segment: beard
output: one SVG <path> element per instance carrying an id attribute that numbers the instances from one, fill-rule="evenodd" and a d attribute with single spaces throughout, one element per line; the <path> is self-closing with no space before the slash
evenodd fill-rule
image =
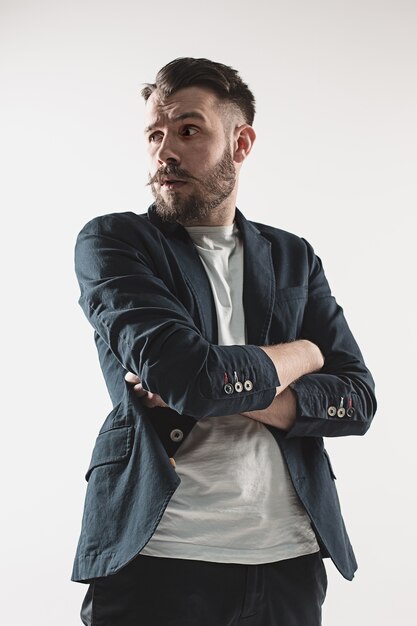
<path id="1" fill-rule="evenodd" d="M 159 170 L 153 177 L 149 176 L 149 182 L 155 201 L 156 212 L 163 220 L 172 222 L 177 221 L 183 224 L 203 221 L 231 195 L 236 183 L 236 173 L 232 156 L 229 148 L 227 145 L 222 156 L 215 166 L 201 179 L 195 177 L 175 164 L 169 164 Z M 183 195 L 178 191 L 171 192 L 168 200 L 165 200 L 155 186 L 155 182 L 159 182 L 163 176 L 168 176 L 186 181 L 190 180 L 198 182 L 198 189 L 190 194 Z"/>

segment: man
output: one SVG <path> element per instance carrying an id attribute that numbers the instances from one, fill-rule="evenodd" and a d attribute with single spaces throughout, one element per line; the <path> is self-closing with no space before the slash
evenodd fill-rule
<path id="1" fill-rule="evenodd" d="M 321 437 L 366 433 L 376 408 L 372 379 L 340 308 L 332 297 L 319 259 L 305 240 L 272 227 L 248 222 L 235 207 L 240 170 L 255 141 L 253 95 L 234 69 L 205 59 L 182 58 L 169 63 L 142 92 L 146 102 L 146 136 L 150 162 L 149 180 L 155 199 L 147 214 L 120 213 L 95 218 L 82 229 L 76 245 L 76 268 L 81 290 L 80 304 L 94 328 L 100 362 L 114 407 L 99 433 L 87 475 L 88 485 L 82 529 L 72 579 L 91 583 L 82 608 L 83 623 L 95 626 L 273 626 L 318 626 L 327 585 L 322 557 L 330 557 L 345 578 L 352 579 L 357 565 L 341 516 L 332 469 Z"/>

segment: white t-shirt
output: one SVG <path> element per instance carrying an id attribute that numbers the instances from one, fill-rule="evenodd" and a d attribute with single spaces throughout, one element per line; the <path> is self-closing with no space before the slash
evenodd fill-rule
<path id="1" fill-rule="evenodd" d="M 308 517 L 294 490 L 278 445 L 269 430 L 261 423 L 240 415 L 235 415 L 204 418 L 198 421 L 175 456 L 176 467 L 181 483 L 173 495 L 153 536 L 140 554 L 227 563 L 256 564 L 291 558 L 318 551 L 319 547 Z M 243 288 L 243 246 L 236 227 L 232 225 L 217 227 L 187 227 L 209 277 L 216 307 L 218 326 L 218 343 L 222 345 L 245 344 L 245 324 L 242 300 Z"/>

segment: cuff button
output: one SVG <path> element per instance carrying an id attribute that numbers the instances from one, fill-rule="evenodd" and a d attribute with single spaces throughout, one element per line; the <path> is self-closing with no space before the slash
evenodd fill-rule
<path id="1" fill-rule="evenodd" d="M 233 393 L 234 392 L 234 388 L 232 384 L 231 383 L 227 383 L 224 385 L 224 389 L 225 393 L 229 395 Z"/>
<path id="2" fill-rule="evenodd" d="M 346 412 L 344 408 L 342 407 L 340 407 L 337 411 L 337 415 L 339 418 L 343 418 L 345 416 Z"/>
<path id="3" fill-rule="evenodd" d="M 243 385 L 240 381 L 236 382 L 234 386 L 235 390 L 235 391 L 239 393 L 243 391 Z"/>
<path id="4" fill-rule="evenodd" d="M 244 383 L 244 389 L 247 391 L 251 391 L 253 389 L 253 385 L 252 381 L 248 380 L 247 379 Z"/>
<path id="5" fill-rule="evenodd" d="M 337 410 L 335 406 L 330 406 L 327 411 L 329 416 L 332 417 L 333 417 L 337 414 Z"/>
<path id="6" fill-rule="evenodd" d="M 354 413 L 355 413 L 355 409 L 352 407 L 351 407 L 347 409 L 346 414 L 349 417 L 353 417 Z"/>

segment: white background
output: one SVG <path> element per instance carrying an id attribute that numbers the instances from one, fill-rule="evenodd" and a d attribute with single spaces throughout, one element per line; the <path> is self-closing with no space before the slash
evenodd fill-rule
<path id="1" fill-rule="evenodd" d="M 110 408 L 89 326 L 77 304 L 78 290 L 73 271 L 73 246 L 80 227 L 94 215 L 125 210 L 144 212 L 151 199 L 145 187 L 147 168 L 143 149 L 141 83 L 153 80 L 159 67 L 179 56 L 204 56 L 236 67 L 258 97 L 257 143 L 243 170 L 238 204 L 248 217 L 290 230 L 309 239 L 323 261 L 331 284 L 376 379 L 379 402 L 378 414 L 367 436 L 327 441 L 334 464 L 342 507 L 360 567 L 353 583 L 345 582 L 328 561 L 329 587 L 323 626 L 410 626 L 415 623 L 415 581 L 416 360 L 415 233 L 417 142 L 417 12 L 415 0 L 260 0 L 148 2 L 93 0 L 0 0 L 1 178 L 2 405 L 1 468 L 1 621 L 8 626 L 76 626 L 85 586 L 68 582 L 80 526 L 85 484 L 83 477 L 99 426 Z"/>

